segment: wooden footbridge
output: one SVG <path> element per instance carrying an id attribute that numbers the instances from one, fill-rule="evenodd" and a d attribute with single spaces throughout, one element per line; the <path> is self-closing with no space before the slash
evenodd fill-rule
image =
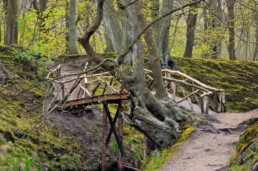
<path id="1" fill-rule="evenodd" d="M 60 64 L 59 66 L 49 72 L 47 78 L 51 80 L 51 84 L 48 88 L 53 92 L 54 98 L 58 102 L 59 109 L 71 111 L 78 111 L 85 110 L 88 105 L 103 103 L 102 136 L 102 170 L 105 170 L 106 165 L 105 161 L 106 153 L 106 148 L 108 145 L 110 138 L 113 132 L 120 151 L 118 159 L 119 171 L 124 167 L 123 162 L 124 151 L 123 150 L 123 122 L 122 115 L 124 104 L 129 103 L 133 103 L 130 99 L 130 94 L 123 89 L 117 80 L 108 72 L 97 73 L 97 72 L 78 75 L 75 74 L 72 78 L 68 79 L 62 73 L 62 68 Z M 173 99 L 179 104 L 186 101 L 189 105 L 191 110 L 194 110 L 193 104 L 198 104 L 201 112 L 208 114 L 210 108 L 214 112 L 226 112 L 225 103 L 225 97 L 224 90 L 211 87 L 179 71 L 165 69 L 162 70 L 163 78 L 167 91 L 172 99 Z M 145 69 L 145 78 L 148 86 L 152 91 L 153 80 L 152 71 Z M 113 120 L 108 108 L 108 104 L 119 104 Z M 107 135 L 107 120 L 109 121 L 110 127 L 109 133 Z M 118 134 L 115 128 L 117 122 L 118 120 Z M 87 65 L 86 63 L 84 71 L 86 71 Z"/>

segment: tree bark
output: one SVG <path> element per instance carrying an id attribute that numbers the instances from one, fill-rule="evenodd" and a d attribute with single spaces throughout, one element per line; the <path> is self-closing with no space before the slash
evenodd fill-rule
<path id="1" fill-rule="evenodd" d="M 228 47 L 229 59 L 232 60 L 236 60 L 235 49 L 235 37 L 234 33 L 235 34 L 234 30 L 235 26 L 235 16 L 234 12 L 235 0 L 226 0 L 226 3 L 228 11 L 228 21 L 229 37 Z"/>
<path id="2" fill-rule="evenodd" d="M 222 43 L 223 37 L 221 31 L 222 33 L 222 25 L 220 21 L 217 22 L 217 27 L 219 30 L 220 31 L 218 39 L 218 45 L 217 54 L 217 58 L 220 58 L 221 57 L 222 49 Z M 219 19 L 222 20 L 223 17 L 222 12 L 223 12 L 222 7 L 222 0 L 218 0 L 218 4 L 217 8 L 218 14 Z"/>
<path id="3" fill-rule="evenodd" d="M 158 39 L 156 39 L 156 41 L 160 56 L 161 65 L 163 69 L 167 68 L 168 69 L 176 69 L 176 66 L 174 61 L 170 58 L 169 41 L 169 33 L 172 17 L 172 15 L 170 15 L 170 16 L 162 20 L 159 27 L 157 31 Z M 173 9 L 174 1 L 175 0 L 163 0 L 162 5 L 162 10 L 161 15 L 162 15 Z"/>
<path id="4" fill-rule="evenodd" d="M 195 29 L 197 21 L 197 16 L 198 12 L 197 5 L 192 6 L 194 7 L 190 7 L 189 13 L 187 17 L 187 30 L 186 37 L 187 37 L 185 50 L 184 55 L 184 57 L 192 58 L 193 47 L 194 45 Z"/>
<path id="5" fill-rule="evenodd" d="M 123 37 L 122 36 L 122 32 L 121 27 L 118 20 L 117 21 L 116 15 L 112 9 L 114 9 L 113 4 L 111 0 L 106 0 L 106 2 L 104 5 L 104 16 L 103 21 L 107 35 L 112 43 L 114 50 L 117 54 L 120 52 L 121 48 L 122 41 Z"/>
<path id="6" fill-rule="evenodd" d="M 5 0 L 5 2 L 4 3 L 7 9 L 7 16 L 6 27 L 5 40 L 5 44 L 10 45 L 16 43 L 17 43 L 18 37 L 18 33 L 17 16 L 17 1 L 15 0 Z"/>
<path id="7" fill-rule="evenodd" d="M 0 44 L 2 41 L 2 23 L 0 21 Z"/>
<path id="8" fill-rule="evenodd" d="M 77 39 L 76 41 L 76 0 L 70 0 L 70 8 L 69 25 L 69 53 L 72 54 L 77 54 L 78 52 L 77 53 L 76 43 Z"/>
<path id="9" fill-rule="evenodd" d="M 253 61 L 254 61 L 258 60 L 257 55 L 258 57 L 258 2 L 256 2 L 255 7 L 256 7 L 256 11 L 254 13 L 255 27 L 256 25 L 255 30 L 255 43 L 254 47 L 255 45 L 253 56 Z"/>
<path id="10" fill-rule="evenodd" d="M 67 29 L 65 37 L 66 41 L 66 52 L 69 53 L 69 35 L 70 37 L 69 31 L 70 33 L 69 26 L 69 12 L 70 14 L 69 7 L 69 0 L 65 0 L 65 19 L 66 29 Z"/>
<path id="11" fill-rule="evenodd" d="M 208 18 L 207 9 L 206 8 L 208 7 L 204 6 L 203 8 L 203 12 L 204 26 L 203 24 L 204 28 L 203 26 L 204 30 L 204 44 L 207 44 L 208 41 L 207 36 L 208 25 L 209 21 Z M 203 55 L 203 58 L 206 59 L 208 58 L 208 53 L 205 52 Z"/>
<path id="12" fill-rule="evenodd" d="M 215 15 L 213 14 L 209 15 L 211 16 L 210 24 L 212 29 L 212 33 L 218 33 L 217 26 L 218 21 L 217 20 L 218 13 L 217 10 L 217 0 L 210 0 L 211 8 L 211 9 Z M 211 43 L 210 48 L 211 46 L 212 54 L 212 59 L 217 59 L 218 45 L 218 37 L 216 37 Z"/>

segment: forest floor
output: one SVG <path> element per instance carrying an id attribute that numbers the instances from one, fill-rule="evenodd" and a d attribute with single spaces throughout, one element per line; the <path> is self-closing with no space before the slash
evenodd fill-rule
<path id="1" fill-rule="evenodd" d="M 199 129 L 177 150 L 176 154 L 169 160 L 165 163 L 163 167 L 158 170 L 161 171 L 210 171 L 227 170 L 225 168 L 229 163 L 231 156 L 235 156 L 235 144 L 239 139 L 239 137 L 242 131 L 234 131 L 240 123 L 251 118 L 258 118 L 258 108 L 249 112 L 243 113 L 230 113 L 210 114 L 211 116 L 216 118 L 220 123 L 212 123 L 216 129 L 212 130 L 203 129 Z"/>

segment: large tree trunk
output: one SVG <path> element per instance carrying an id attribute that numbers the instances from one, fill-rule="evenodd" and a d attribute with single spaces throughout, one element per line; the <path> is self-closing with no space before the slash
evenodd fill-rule
<path id="1" fill-rule="evenodd" d="M 170 58 L 169 41 L 169 33 L 172 17 L 172 15 L 162 20 L 162 21 L 158 30 L 157 29 L 158 35 L 158 39 L 156 39 L 157 46 L 161 57 L 161 65 L 163 69 L 165 68 L 172 69 L 176 69 L 176 66 L 174 61 Z M 174 0 L 163 0 L 162 6 L 162 10 L 161 15 L 165 14 L 166 13 L 173 8 Z"/>
<path id="2" fill-rule="evenodd" d="M 258 57 L 258 2 L 256 2 L 255 7 L 256 7 L 256 11 L 254 13 L 254 20 L 256 25 L 255 32 L 255 43 L 254 47 L 255 45 L 253 56 L 253 61 L 254 61 L 258 60 L 257 55 Z"/>
<path id="3" fill-rule="evenodd" d="M 187 37 L 185 50 L 184 55 L 184 57 L 187 57 L 192 58 L 193 47 L 194 45 L 195 29 L 197 21 L 197 17 L 198 11 L 197 5 L 196 5 L 192 7 L 191 7 L 189 11 L 189 13 L 187 17 L 187 30 L 186 37 Z"/>
<path id="4" fill-rule="evenodd" d="M 222 42 L 223 38 L 222 31 L 222 26 L 221 21 L 218 21 L 217 23 L 217 27 L 219 30 L 220 31 L 218 41 L 217 57 L 218 58 L 222 57 L 221 56 L 222 50 Z M 222 4 L 222 0 L 218 0 L 218 4 L 217 8 L 219 20 L 222 20 L 223 18 L 222 11 L 223 13 Z"/>
<path id="5" fill-rule="evenodd" d="M 121 58 L 119 62 L 119 67 L 116 67 L 116 62 L 103 62 L 102 58 L 98 56 L 89 43 L 89 40 L 92 35 L 99 27 L 103 17 L 103 10 L 104 0 L 98 0 L 97 7 L 97 15 L 95 20 L 91 26 L 86 31 L 83 37 L 79 41 L 89 55 L 95 62 L 100 63 L 102 62 L 102 67 L 108 70 L 110 70 L 121 80 L 121 84 L 125 87 L 128 92 L 130 92 L 135 103 L 135 107 L 131 116 L 123 115 L 124 119 L 131 125 L 142 131 L 147 136 L 156 143 L 159 147 L 163 147 L 167 145 L 178 137 L 180 130 L 180 123 L 184 121 L 188 121 L 188 118 L 185 114 L 189 111 L 179 108 L 173 100 L 168 97 L 162 79 L 160 60 L 157 56 L 159 57 L 159 51 L 156 43 L 155 42 L 154 36 L 152 28 L 150 28 L 145 32 L 144 37 L 146 43 L 148 47 L 148 55 L 150 56 L 151 66 L 153 72 L 154 84 L 156 95 L 154 96 L 147 86 L 144 79 L 143 62 L 143 49 L 139 40 L 136 44 L 125 57 Z M 139 26 L 143 28 L 146 24 L 145 18 L 141 12 L 142 6 L 141 2 L 137 1 L 136 3 L 126 9 L 121 10 L 122 15 L 125 26 L 131 26 L 123 29 L 123 34 L 127 37 L 123 41 L 127 42 L 133 39 L 129 35 L 136 35 L 136 32 L 139 31 Z M 132 1 L 120 1 L 122 5 Z M 126 24 L 130 22 L 130 25 Z M 129 62 L 127 61 L 131 58 Z"/>
<path id="6" fill-rule="evenodd" d="M 2 23 L 0 21 L 0 44 L 2 41 Z"/>
<path id="7" fill-rule="evenodd" d="M 70 0 L 70 8 L 69 25 L 69 31 L 70 29 L 69 36 L 69 53 L 71 54 L 75 54 L 79 53 L 77 51 L 76 44 L 77 40 L 76 39 L 76 0 Z"/>
<path id="8" fill-rule="evenodd" d="M 210 0 L 211 8 L 212 11 L 215 11 L 213 12 L 217 15 L 215 16 L 211 14 L 211 18 L 210 23 L 212 30 L 213 33 L 218 33 L 217 27 L 217 23 L 218 23 L 216 16 L 219 16 L 218 15 L 217 10 L 217 0 Z M 212 41 L 210 46 L 212 51 L 212 59 L 217 59 L 218 44 L 217 41 L 218 43 L 218 38 L 217 38 Z"/>
<path id="9" fill-rule="evenodd" d="M 204 42 L 202 43 L 207 44 L 208 41 L 207 36 L 208 25 L 209 21 L 208 18 L 207 9 L 206 8 L 208 7 L 204 6 L 203 8 L 203 12 L 204 26 L 203 24 L 204 28 L 203 26 L 204 30 Z M 206 51 L 203 55 L 203 58 L 206 59 L 208 58 L 208 54 Z"/>
<path id="10" fill-rule="evenodd" d="M 107 35 L 112 43 L 114 50 L 117 54 L 119 53 L 121 49 L 122 39 L 122 32 L 121 27 L 118 20 L 117 21 L 116 15 L 113 10 L 113 6 L 110 6 L 113 4 L 111 0 L 106 0 L 106 2 L 104 6 L 105 10 L 104 11 L 104 16 L 103 21 Z"/>
<path id="11" fill-rule="evenodd" d="M 228 21 L 229 37 L 228 47 L 229 59 L 232 60 L 236 60 L 235 49 L 235 37 L 234 33 L 235 34 L 234 30 L 235 26 L 235 16 L 234 12 L 235 0 L 226 0 L 226 3 L 228 11 Z"/>
<path id="12" fill-rule="evenodd" d="M 70 12 L 69 7 L 69 0 L 65 0 L 65 21 L 66 29 L 67 29 L 65 37 L 66 41 L 66 52 L 69 53 L 69 38 L 70 36 L 69 31 L 70 33 L 69 26 L 69 12 L 70 14 L 69 10 Z"/>
<path id="13" fill-rule="evenodd" d="M 17 1 L 15 0 L 7 0 L 5 1 L 5 5 L 7 8 L 7 16 L 6 27 L 5 40 L 5 44 L 9 45 L 15 43 L 17 43 L 18 36 L 18 32 L 17 15 Z"/>

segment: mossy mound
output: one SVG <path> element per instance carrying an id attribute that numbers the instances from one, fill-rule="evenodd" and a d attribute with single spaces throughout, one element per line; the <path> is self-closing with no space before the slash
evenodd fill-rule
<path id="1" fill-rule="evenodd" d="M 258 161 L 258 120 L 254 125 L 249 128 L 241 135 L 238 143 L 236 146 L 237 154 L 235 158 L 231 160 L 231 164 L 232 164 L 231 168 L 228 170 L 244 170 L 249 171 L 253 169 L 255 164 L 256 165 L 257 165 Z M 256 168 L 257 170 L 258 166 L 256 166 Z"/>
<path id="2" fill-rule="evenodd" d="M 53 169 L 76 170 L 81 170 L 88 166 L 84 161 L 85 157 L 79 145 L 76 141 L 75 137 L 64 132 L 60 129 L 56 128 L 53 124 L 46 120 L 43 124 L 37 127 L 27 135 L 26 132 L 32 128 L 42 117 L 39 113 L 41 112 L 41 108 L 44 97 L 44 76 L 46 73 L 43 63 L 38 62 L 36 57 L 29 56 L 30 52 L 18 50 L 14 48 L 0 44 L 0 70 L 3 70 L 3 73 L 7 75 L 4 83 L 0 84 L 0 166 L 0 170 L 36 170 L 40 169 L 45 170 L 46 168 Z M 22 136 L 26 135 L 18 144 L 16 144 Z"/>
<path id="3" fill-rule="evenodd" d="M 226 101 L 228 111 L 232 112 L 249 111 L 258 108 L 258 72 L 258 62 L 245 62 L 241 61 L 221 60 L 198 59 L 194 59 L 178 57 L 172 57 L 175 61 L 180 71 L 187 74 L 192 77 L 204 83 L 213 87 L 221 89 L 225 89 Z"/>

